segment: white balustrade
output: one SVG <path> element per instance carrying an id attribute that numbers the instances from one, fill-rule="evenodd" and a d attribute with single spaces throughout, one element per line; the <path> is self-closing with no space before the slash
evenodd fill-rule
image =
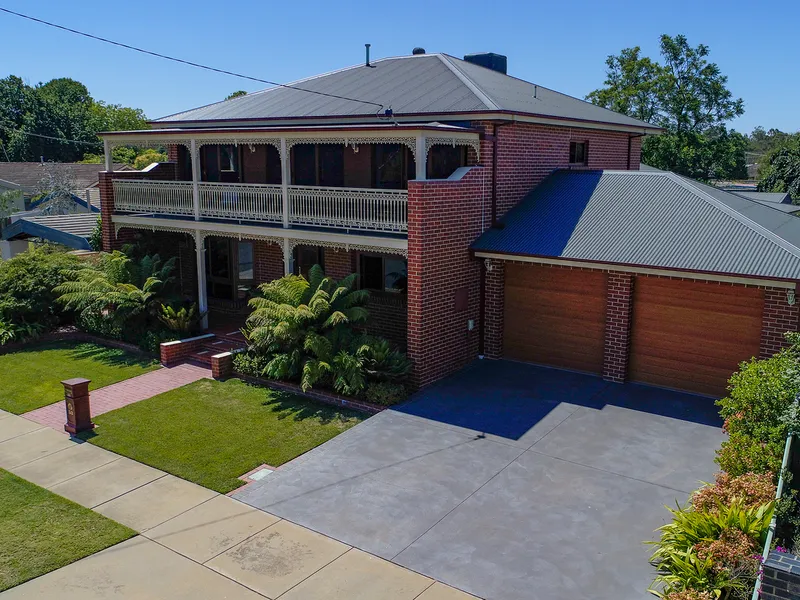
<path id="1" fill-rule="evenodd" d="M 251 221 L 263 221 L 280 223 L 282 219 L 282 185 L 245 184 L 201 182 L 199 186 L 200 196 L 200 211 L 201 217 L 205 217 Z"/>
<path id="2" fill-rule="evenodd" d="M 373 231 L 400 232 L 407 232 L 407 190 L 388 190 L 353 188 L 302 186 L 288 186 L 290 205 L 289 221 L 291 224 Z"/>
<path id="3" fill-rule="evenodd" d="M 193 215 L 193 209 L 192 188 L 190 183 L 170 181 L 132 180 L 114 179 L 113 184 L 115 209 L 130 212 L 160 214 Z"/>
<path id="4" fill-rule="evenodd" d="M 407 231 L 407 190 L 390 190 L 304 186 L 288 186 L 290 225 L 324 227 L 352 230 L 403 233 Z M 200 200 L 200 217 L 244 221 L 282 223 L 283 191 L 280 185 L 200 182 L 199 186 Z M 113 180 L 115 209 L 128 212 L 175 215 L 193 215 L 192 182 L 136 180 Z"/>

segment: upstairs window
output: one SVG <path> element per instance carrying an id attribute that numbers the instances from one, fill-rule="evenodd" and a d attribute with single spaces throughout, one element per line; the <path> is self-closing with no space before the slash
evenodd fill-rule
<path id="1" fill-rule="evenodd" d="M 570 142 L 569 153 L 569 163 L 573 164 L 588 165 L 588 142 L 574 142 Z"/>

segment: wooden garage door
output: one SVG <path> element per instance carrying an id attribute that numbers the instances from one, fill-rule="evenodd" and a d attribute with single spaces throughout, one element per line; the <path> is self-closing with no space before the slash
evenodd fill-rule
<path id="1" fill-rule="evenodd" d="M 511 359 L 594 373 L 602 373 L 607 285 L 607 276 L 604 272 L 572 270 L 531 265 L 507 264 L 505 274 L 504 348 L 504 356 Z"/>
<path id="2" fill-rule="evenodd" d="M 629 380 L 717 396 L 724 395 L 728 378 L 740 362 L 759 354 L 763 305 L 763 291 L 757 288 L 735 287 L 710 283 L 641 277 L 635 280 L 631 348 L 629 366 Z"/>

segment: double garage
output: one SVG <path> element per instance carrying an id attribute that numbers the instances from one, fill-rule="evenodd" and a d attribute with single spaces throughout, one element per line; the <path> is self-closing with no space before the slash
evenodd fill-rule
<path id="1" fill-rule="evenodd" d="M 712 281 L 667 278 L 633 274 L 627 370 L 627 380 L 712 396 L 724 395 L 728 378 L 740 362 L 759 355 L 765 302 L 764 288 L 752 286 L 731 286 Z M 505 266 L 505 285 L 503 355 L 509 359 L 597 374 L 603 374 L 606 342 L 609 273 L 603 270 L 556 268 L 545 265 L 508 262 Z"/>

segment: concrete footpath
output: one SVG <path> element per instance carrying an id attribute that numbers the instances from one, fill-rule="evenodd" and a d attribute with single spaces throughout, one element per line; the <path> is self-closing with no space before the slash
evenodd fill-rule
<path id="1" fill-rule="evenodd" d="M 28 598 L 90 599 L 121 598 L 219 599 L 322 600 L 469 600 L 475 597 L 323 535 L 171 475 L 87 443 L 80 443 L 40 423 L 0 411 L 0 466 L 25 479 L 98 512 L 141 533 L 136 537 L 4 592 L 1 600 Z"/>

